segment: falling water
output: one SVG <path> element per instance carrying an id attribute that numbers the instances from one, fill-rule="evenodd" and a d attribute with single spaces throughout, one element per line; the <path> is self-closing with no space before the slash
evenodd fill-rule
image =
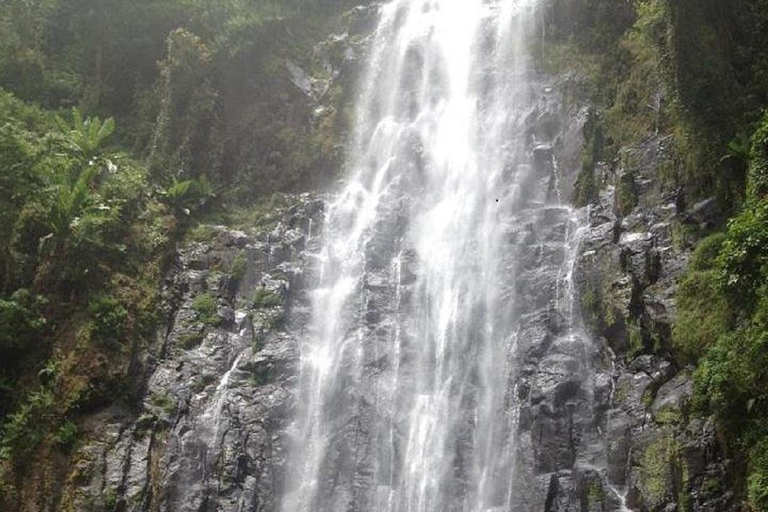
<path id="1" fill-rule="evenodd" d="M 525 124 L 534 96 L 526 42 L 534 30 L 536 0 L 394 0 L 381 7 L 379 24 L 371 41 L 368 68 L 361 87 L 348 184 L 327 210 L 317 286 L 312 295 L 312 321 L 301 348 L 300 377 L 282 500 L 282 511 L 505 511 L 513 509 L 513 485 L 520 467 L 517 444 L 520 403 L 515 356 L 521 315 L 540 306 L 540 299 L 520 295 L 521 256 L 534 225 L 550 218 L 567 225 L 572 212 L 560 204 L 559 178 L 546 141 L 537 141 Z M 556 290 L 541 295 L 569 321 L 573 294 L 569 286 L 578 231 L 569 228 L 554 242 L 562 255 L 555 272 Z M 543 173 L 538 158 L 550 159 Z"/>

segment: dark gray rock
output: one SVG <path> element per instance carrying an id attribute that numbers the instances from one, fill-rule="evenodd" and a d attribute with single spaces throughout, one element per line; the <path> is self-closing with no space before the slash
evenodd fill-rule
<path id="1" fill-rule="evenodd" d="M 306 300 L 296 267 L 308 268 L 305 251 L 314 250 L 317 237 L 308 238 L 309 221 L 319 224 L 323 203 L 307 195 L 286 198 L 293 205 L 272 233 L 261 236 L 214 225 L 209 241 L 191 243 L 179 249 L 178 262 L 167 279 L 165 296 L 176 297 L 168 314 L 169 324 L 160 329 L 156 345 L 146 348 L 144 372 L 134 376 L 145 383 L 144 399 L 136 411 L 111 410 L 93 419 L 88 441 L 75 454 L 74 478 L 70 478 L 63 494 L 75 511 L 128 510 L 209 511 L 272 510 L 280 478 L 286 422 L 292 404 L 290 391 L 296 371 L 297 341 L 286 327 L 293 321 L 293 308 L 300 312 Z M 206 293 L 215 299 L 214 318 L 203 317 L 195 299 Z M 245 269 L 232 276 L 228 271 L 235 260 L 246 261 Z M 264 299 L 253 302 L 259 288 Z"/>
<path id="2" fill-rule="evenodd" d="M 669 138 L 652 137 L 639 144 L 624 149 L 633 168 L 616 169 L 617 165 L 598 165 L 600 182 L 608 185 L 600 194 L 600 203 L 591 208 L 589 227 L 584 236 L 575 272 L 581 308 L 585 322 L 594 336 L 603 340 L 615 354 L 612 391 L 603 407 L 608 409 L 605 415 L 606 477 L 611 486 L 626 493 L 626 506 L 633 510 L 707 510 L 730 511 L 738 508 L 728 487 L 731 463 L 724 457 L 710 420 L 692 419 L 689 406 L 693 390 L 691 371 L 676 366 L 671 349 L 671 336 L 675 312 L 674 294 L 690 255 L 690 243 L 679 235 L 690 222 L 711 226 L 718 223 L 720 213 L 715 201 L 707 200 L 693 206 L 690 211 L 680 211 L 677 191 L 666 189 L 659 177 L 659 169 L 670 156 Z M 632 193 L 636 195 L 636 203 L 631 208 L 616 204 L 621 176 L 632 174 Z M 596 400 L 605 401 L 605 394 L 595 394 Z"/>

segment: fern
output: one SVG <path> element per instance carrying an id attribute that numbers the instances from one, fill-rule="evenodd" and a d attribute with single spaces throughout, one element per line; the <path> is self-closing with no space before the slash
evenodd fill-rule
<path id="1" fill-rule="evenodd" d="M 79 109 L 73 108 L 72 112 L 73 122 L 71 126 L 65 121 L 60 118 L 56 119 L 63 134 L 62 139 L 64 148 L 77 157 L 89 162 L 100 156 L 102 146 L 104 142 L 114 131 L 115 123 L 113 118 L 109 118 L 102 122 L 98 117 L 89 117 L 85 118 Z"/>

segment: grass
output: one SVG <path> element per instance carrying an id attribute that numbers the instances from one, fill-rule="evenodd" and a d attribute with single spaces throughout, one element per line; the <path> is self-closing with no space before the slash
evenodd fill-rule
<path id="1" fill-rule="evenodd" d="M 275 293 L 264 287 L 258 287 L 254 293 L 253 302 L 255 308 L 265 308 L 279 306 L 282 304 L 282 299 Z"/>
<path id="2" fill-rule="evenodd" d="M 167 390 L 163 392 L 155 392 L 151 394 L 149 402 L 153 407 L 157 407 L 167 414 L 172 414 L 175 410 L 177 405 L 174 399 L 170 395 Z"/>
<path id="3" fill-rule="evenodd" d="M 217 300 L 210 293 L 206 292 L 196 297 L 193 302 L 193 309 L 197 312 L 199 320 L 203 323 L 214 327 L 220 325 L 223 319 L 217 315 Z"/>
<path id="4" fill-rule="evenodd" d="M 189 350 L 198 346 L 202 342 L 205 337 L 205 333 L 203 330 L 199 332 L 194 332 L 182 334 L 178 339 L 179 340 L 179 344 L 184 350 Z"/>

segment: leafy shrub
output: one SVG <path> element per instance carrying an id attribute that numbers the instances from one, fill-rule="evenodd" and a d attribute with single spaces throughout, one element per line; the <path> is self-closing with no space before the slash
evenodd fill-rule
<path id="1" fill-rule="evenodd" d="M 239 253 L 231 262 L 228 267 L 227 272 L 234 281 L 239 282 L 245 276 L 247 269 L 247 260 L 245 256 Z"/>
<path id="2" fill-rule="evenodd" d="M 703 271 L 718 270 L 718 265 L 717 259 L 727 238 L 726 233 L 716 233 L 701 240 L 696 247 L 689 262 L 689 270 L 694 271 Z"/>
<path id="3" fill-rule="evenodd" d="M 708 349 L 716 344 L 717 340 L 731 328 L 733 319 L 730 306 L 723 293 L 720 277 L 720 273 L 717 269 L 717 257 L 725 239 L 725 235 L 715 235 L 700 242 L 691 259 L 689 271 L 680 283 L 677 294 L 677 315 L 673 332 L 674 344 L 682 360 L 695 361 L 706 353 Z"/>
<path id="4" fill-rule="evenodd" d="M 164 193 L 164 197 L 167 203 L 179 212 L 183 212 L 188 214 L 203 208 L 214 195 L 212 186 L 204 174 L 201 178 L 179 181 L 174 178 L 171 186 L 167 188 Z"/>
<path id="5" fill-rule="evenodd" d="M 58 123 L 62 133 L 61 142 L 64 148 L 84 161 L 93 164 L 92 160 L 101 154 L 103 143 L 113 134 L 115 127 L 114 118 L 109 118 L 102 122 L 98 117 L 84 117 L 80 109 L 74 108 L 72 112 L 72 125 L 59 118 Z"/>
<path id="6" fill-rule="evenodd" d="M 185 235 L 186 239 L 193 242 L 209 242 L 213 240 L 217 233 L 217 230 L 212 226 L 208 224 L 198 224 L 198 225 L 188 230 Z"/>
<path id="7" fill-rule="evenodd" d="M 104 343 L 111 342 L 118 342 L 123 338 L 129 317 L 129 313 L 115 297 L 103 296 L 92 300 L 89 305 L 89 311 L 92 316 L 91 327 L 91 335 L 97 340 Z"/>
<path id="8" fill-rule="evenodd" d="M 765 436 L 751 451 L 749 457 L 748 498 L 753 510 L 768 510 L 768 436 Z"/>
<path id="9" fill-rule="evenodd" d="M 153 392 L 149 398 L 150 405 L 160 408 L 163 412 L 167 414 L 171 414 L 175 411 L 177 404 L 175 400 L 168 391 L 164 391 L 160 392 Z"/>
<path id="10" fill-rule="evenodd" d="M 7 418 L 2 430 L 2 437 L 0 437 L 0 458 L 11 460 L 16 467 L 22 467 L 30 462 L 30 456 L 43 439 L 51 425 L 55 423 L 55 395 L 49 390 L 44 388 L 31 394 L 23 405 L 14 413 Z"/>
<path id="11" fill-rule="evenodd" d="M 282 305 L 282 299 L 275 293 L 264 287 L 260 287 L 255 290 L 253 301 L 254 307 L 259 308 L 266 308 Z"/>
<path id="12" fill-rule="evenodd" d="M 184 334 L 179 337 L 179 343 L 182 348 L 186 350 L 192 349 L 197 346 L 202 342 L 205 337 L 205 331 L 201 331 L 199 332 L 193 332 Z"/>
<path id="13" fill-rule="evenodd" d="M 587 119 L 583 128 L 584 144 L 581 156 L 581 169 L 575 184 L 572 197 L 572 202 L 579 207 L 596 202 L 598 198 L 598 188 L 595 173 L 597 164 L 603 157 L 605 143 L 601 115 L 596 111 L 590 108 Z"/>
<path id="14" fill-rule="evenodd" d="M 765 391 L 768 380 L 768 251 L 768 200 L 761 196 L 758 180 L 753 183 L 743 211 L 730 221 L 726 232 L 703 240 L 692 257 L 689 270 L 678 291 L 678 315 L 674 329 L 676 344 L 693 360 L 700 359 L 694 380 L 696 408 L 714 414 L 731 436 L 729 443 L 733 448 L 749 454 L 746 486 L 750 508 L 763 511 L 768 505 L 768 494 L 765 490 L 768 477 L 768 398 Z M 751 171 L 759 176 L 762 171 L 760 156 L 753 156 Z"/>
<path id="15" fill-rule="evenodd" d="M 212 76 L 213 55 L 211 50 L 203 39 L 183 27 L 169 33 L 166 42 L 166 58 L 159 63 L 161 76 L 159 82 L 160 104 L 151 145 L 150 163 L 153 174 L 161 176 L 176 176 L 179 169 L 182 176 L 201 176 L 203 168 L 209 172 L 215 171 L 220 167 L 221 149 L 215 140 L 221 119 L 217 115 L 217 96 Z"/>
<path id="16" fill-rule="evenodd" d="M 203 293 L 195 298 L 193 302 L 193 308 L 197 313 L 200 321 L 205 324 L 213 326 L 218 326 L 222 320 L 217 313 L 217 303 L 216 298 L 209 293 Z"/>
<path id="17" fill-rule="evenodd" d="M 0 299 L 0 353 L 10 350 L 23 349 L 23 345 L 30 342 L 47 321 L 36 312 L 40 300 L 32 296 L 28 290 L 19 289 L 7 300 Z"/>
<path id="18" fill-rule="evenodd" d="M 64 449 L 68 449 L 72 447 L 77 439 L 79 432 L 77 425 L 70 420 L 66 420 L 59 428 L 54 437 L 57 444 Z"/>
<path id="19" fill-rule="evenodd" d="M 753 136 L 751 143 L 751 166 L 748 184 L 748 193 L 750 197 L 757 199 L 765 199 L 768 194 L 768 115 L 766 115 L 761 124 Z"/>
<path id="20" fill-rule="evenodd" d="M 724 241 L 722 251 L 719 257 L 719 264 L 721 268 L 723 283 L 733 300 L 749 311 L 753 306 L 758 297 L 756 293 L 761 283 L 765 282 L 768 275 L 768 221 L 768 199 L 748 207 L 740 214 L 729 222 L 727 240 Z"/>

